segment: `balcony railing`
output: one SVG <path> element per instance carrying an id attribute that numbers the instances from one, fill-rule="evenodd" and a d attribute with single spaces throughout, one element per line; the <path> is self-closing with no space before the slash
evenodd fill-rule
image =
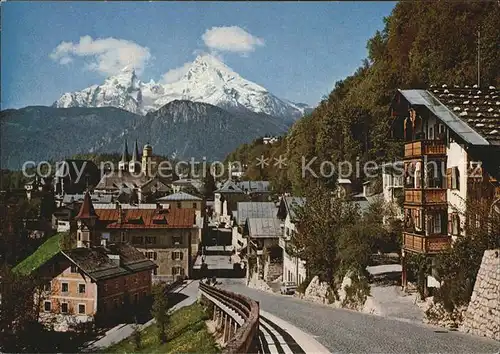
<path id="1" fill-rule="evenodd" d="M 447 196 L 446 189 L 439 189 L 405 189 L 405 195 L 404 204 L 429 204 L 431 205 L 436 204 L 447 204 Z"/>
<path id="2" fill-rule="evenodd" d="M 404 158 L 411 158 L 418 157 L 424 155 L 429 155 L 433 156 L 438 155 L 446 155 L 446 146 L 443 140 L 422 140 L 418 141 L 410 142 L 405 144 L 405 151 Z"/>
<path id="3" fill-rule="evenodd" d="M 443 235 L 441 236 L 433 236 L 427 237 L 420 235 L 404 232 L 403 235 L 403 248 L 406 250 L 413 251 L 419 253 L 427 253 L 434 254 L 448 249 L 451 244 L 451 237 Z"/>

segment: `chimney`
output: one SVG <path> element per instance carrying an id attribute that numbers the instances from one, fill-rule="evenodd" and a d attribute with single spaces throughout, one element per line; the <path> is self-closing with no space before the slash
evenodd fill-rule
<path id="1" fill-rule="evenodd" d="M 119 203 L 117 203 L 118 215 L 118 219 L 117 221 L 120 225 L 123 221 L 123 212 L 121 207 Z"/>

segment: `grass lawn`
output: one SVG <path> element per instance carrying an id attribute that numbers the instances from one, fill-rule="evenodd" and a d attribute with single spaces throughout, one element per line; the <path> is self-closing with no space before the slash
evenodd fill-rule
<path id="1" fill-rule="evenodd" d="M 167 326 L 167 343 L 163 344 L 159 343 L 157 337 L 157 327 L 155 323 L 141 331 L 141 348 L 138 350 L 135 349 L 133 338 L 130 337 L 106 349 L 104 352 L 109 353 L 135 353 L 139 352 L 146 353 L 219 353 L 220 349 L 217 345 L 213 337 L 206 328 L 205 321 L 209 318 L 199 303 L 194 304 L 180 309 L 176 311 L 171 315 L 169 324 Z"/>
<path id="2" fill-rule="evenodd" d="M 60 243 L 61 239 L 67 234 L 63 233 L 57 233 L 51 237 L 41 245 L 36 251 L 21 262 L 13 268 L 13 272 L 23 275 L 28 275 L 49 260 L 54 256 L 61 250 Z"/>

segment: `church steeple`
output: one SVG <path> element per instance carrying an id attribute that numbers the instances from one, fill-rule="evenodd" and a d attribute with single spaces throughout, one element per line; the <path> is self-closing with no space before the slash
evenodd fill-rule
<path id="1" fill-rule="evenodd" d="M 127 139 L 126 141 L 125 139 L 122 155 L 122 157 L 119 163 L 119 170 L 127 170 L 130 158 L 128 151 Z"/>
<path id="2" fill-rule="evenodd" d="M 88 247 L 99 246 L 98 241 L 96 238 L 97 236 L 94 229 L 98 216 L 95 211 L 91 198 L 90 194 L 87 190 L 84 197 L 83 203 L 78 214 L 76 218 L 78 226 L 77 233 L 77 247 Z"/>
<path id="3" fill-rule="evenodd" d="M 139 152 L 137 140 L 135 142 L 134 148 L 132 153 L 132 157 L 129 163 L 129 171 L 132 173 L 137 173 L 140 171 L 141 163 L 139 159 Z"/>

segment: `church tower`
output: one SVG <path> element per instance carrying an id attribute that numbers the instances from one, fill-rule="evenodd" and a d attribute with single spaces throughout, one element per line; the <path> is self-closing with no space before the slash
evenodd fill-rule
<path id="1" fill-rule="evenodd" d="M 134 174 L 138 174 L 141 170 L 141 162 L 139 159 L 139 152 L 137 140 L 135 142 L 134 149 L 132 155 L 132 157 L 129 163 L 129 171 Z"/>
<path id="2" fill-rule="evenodd" d="M 142 161 L 142 170 L 145 175 L 149 177 L 151 176 L 151 167 L 152 151 L 152 147 L 148 143 L 144 146 L 143 150 Z"/>
<path id="3" fill-rule="evenodd" d="M 122 157 L 119 163 L 118 167 L 120 171 L 126 171 L 128 170 L 130 157 L 129 157 L 127 141 L 126 139 L 124 145 L 123 150 Z"/>
<path id="4" fill-rule="evenodd" d="M 80 209 L 79 213 L 76 217 L 77 223 L 77 247 L 91 247 L 100 245 L 100 241 L 95 231 L 95 227 L 98 217 L 93 206 L 91 198 L 88 190 L 85 194 L 83 203 Z"/>

